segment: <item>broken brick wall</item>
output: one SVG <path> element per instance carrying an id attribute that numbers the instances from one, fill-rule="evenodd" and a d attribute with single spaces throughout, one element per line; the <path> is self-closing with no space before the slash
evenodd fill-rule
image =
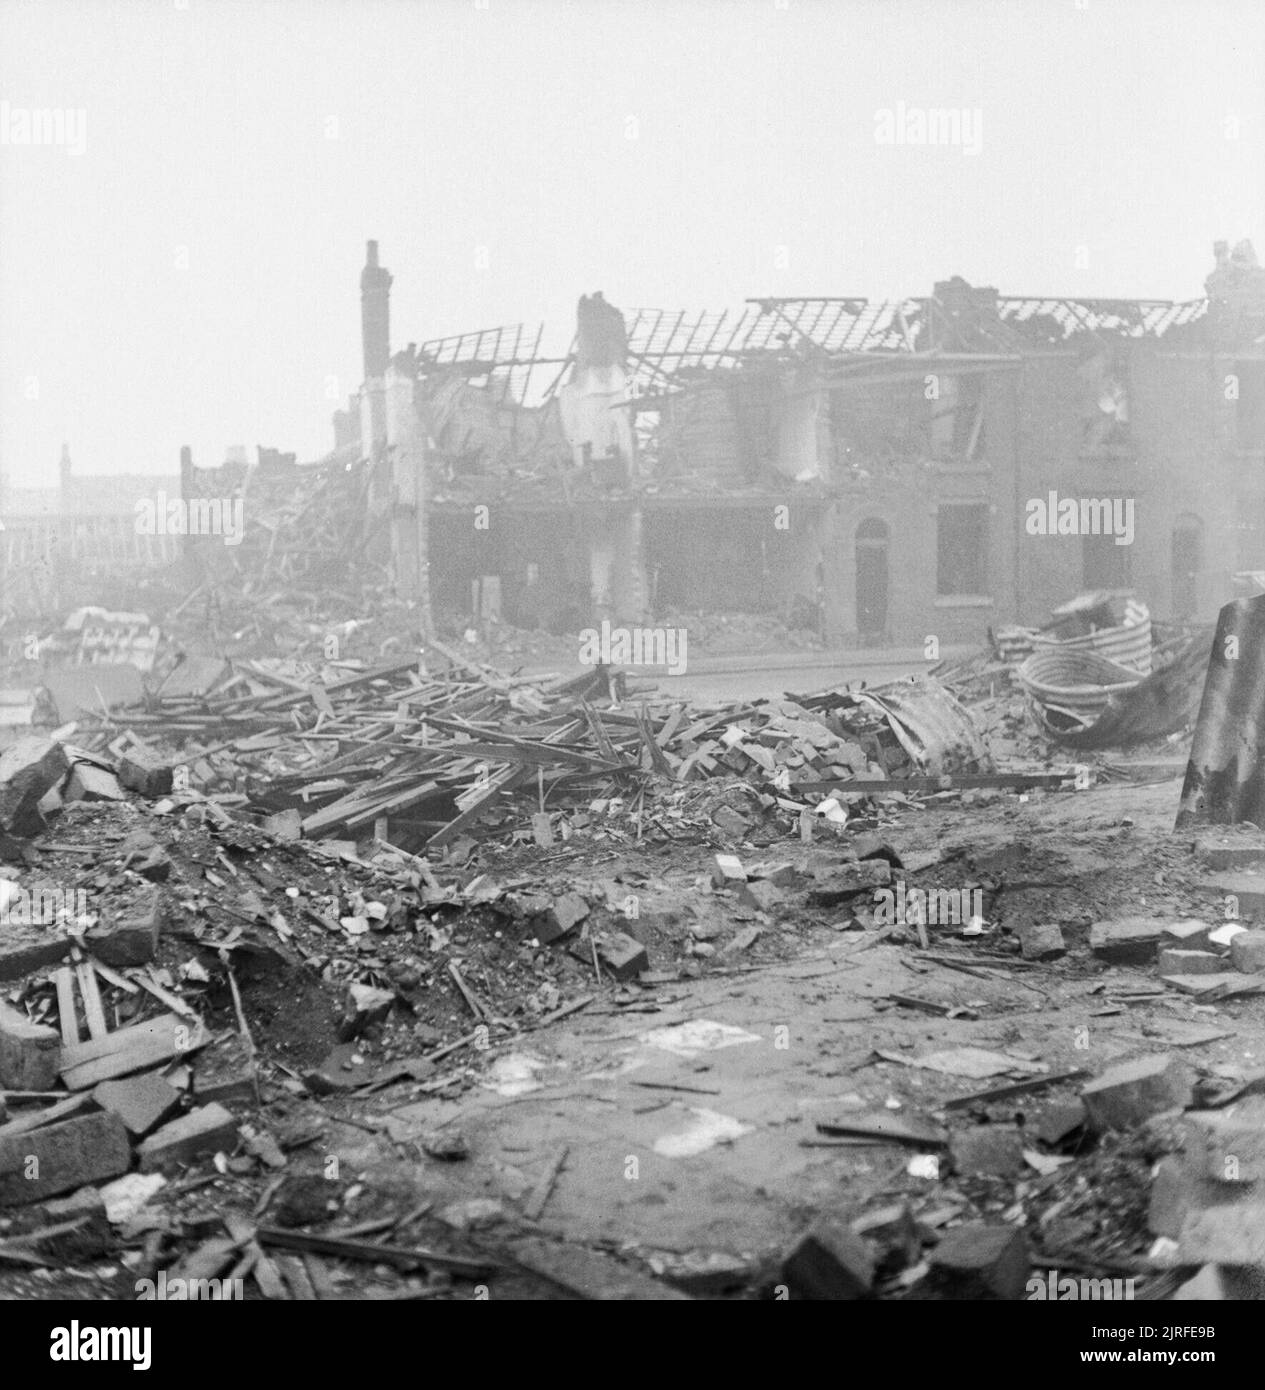
<path id="1" fill-rule="evenodd" d="M 647 575 L 656 613 L 691 612 L 743 612 L 776 614 L 802 621 L 818 598 L 824 508 L 816 504 L 784 505 L 772 497 L 741 507 L 726 506 L 674 508 L 648 506 L 643 515 Z"/>
<path id="2" fill-rule="evenodd" d="M 1113 586 L 1133 587 L 1158 618 L 1211 619 L 1233 591 L 1233 573 L 1259 533 L 1244 529 L 1262 508 L 1244 505 L 1244 489 L 1258 476 L 1240 467 L 1233 448 L 1235 425 L 1233 407 L 1222 398 L 1220 362 L 1205 351 L 1173 350 L 1146 338 L 1126 341 L 1128 425 L 1123 444 L 1097 449 L 1087 428 L 1083 356 L 1074 347 L 1026 354 L 1019 382 L 1018 474 L 998 498 L 1013 498 L 1013 514 L 999 508 L 1005 527 L 1015 522 L 1016 619 L 1034 626 L 1047 620 L 1053 596 L 1067 597 L 1114 574 Z M 1051 490 L 1063 498 L 1117 498 L 1134 501 L 1134 536 L 1130 545 L 1075 535 L 1029 535 L 1025 528 L 1026 501 L 1046 498 Z M 1190 579 L 1190 543 L 1182 538 L 1197 531 L 1198 573 Z"/>

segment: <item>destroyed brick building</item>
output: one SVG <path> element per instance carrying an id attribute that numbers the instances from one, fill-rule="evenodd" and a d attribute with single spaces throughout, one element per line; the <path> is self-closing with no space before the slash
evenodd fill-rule
<path id="1" fill-rule="evenodd" d="M 379 460 L 369 505 L 390 514 L 395 566 L 405 593 L 421 594 L 423 565 L 435 609 L 572 632 L 601 616 L 626 620 L 723 608 L 780 614 L 815 627 L 830 645 L 975 640 L 986 626 L 1041 618 L 1047 594 L 1134 587 L 1161 619 L 1207 621 L 1234 591 L 1234 574 L 1265 569 L 1265 537 L 1259 521 L 1265 463 L 1265 278 L 1249 243 L 1217 245 L 1207 298 L 1185 302 L 1004 295 L 953 277 L 925 298 L 883 303 L 840 297 L 750 300 L 736 314 L 616 309 L 599 293 L 581 298 L 571 349 L 553 357 L 542 351 L 543 327 L 511 326 L 416 344 L 392 355 L 389 345 L 389 275 L 371 241 L 362 281 L 365 386 L 335 418 L 336 452 Z M 1054 521 L 1065 499 L 1128 500 L 1137 517 L 1127 539 L 1099 524 L 1095 512 Z M 1046 531 L 1032 521 L 1037 506 L 1052 510 Z"/>

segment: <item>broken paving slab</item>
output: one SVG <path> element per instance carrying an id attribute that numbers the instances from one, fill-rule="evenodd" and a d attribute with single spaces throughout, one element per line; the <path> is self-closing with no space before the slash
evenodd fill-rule
<path id="1" fill-rule="evenodd" d="M 38 1201 L 126 1173 L 131 1163 L 131 1149 L 125 1127 L 115 1114 L 96 1112 L 0 1139 L 0 1206 L 17 1205 Z"/>
<path id="2" fill-rule="evenodd" d="M 137 1151 L 140 1169 L 145 1173 L 168 1170 L 220 1151 L 230 1151 L 237 1146 L 238 1135 L 237 1122 L 230 1112 L 217 1103 L 211 1103 L 169 1122 L 141 1143 Z"/>
<path id="3" fill-rule="evenodd" d="M 1125 1130 L 1139 1124 L 1157 1114 L 1186 1108 L 1192 1097 L 1192 1081 L 1182 1061 L 1170 1054 L 1155 1054 L 1114 1066 L 1083 1088 L 1081 1095 L 1092 1126 L 1099 1130 Z"/>
<path id="4" fill-rule="evenodd" d="M 1201 950 L 1210 949 L 1214 944 L 1211 940 L 1211 936 L 1215 929 L 1213 925 L 1197 919 L 1185 919 L 1164 925 L 1161 949 L 1174 946 L 1184 949 Z"/>
<path id="5" fill-rule="evenodd" d="M 1184 976 L 1213 975 L 1225 973 L 1226 958 L 1215 952 L 1169 947 L 1162 947 L 1159 952 L 1157 966 L 1160 976 L 1180 975 Z"/>
<path id="6" fill-rule="evenodd" d="M 1209 834 L 1196 838 L 1193 845 L 1195 853 L 1214 871 L 1244 868 L 1254 865 L 1265 865 L 1265 840 L 1247 835 Z"/>
<path id="7" fill-rule="evenodd" d="M 1151 918 L 1127 918 L 1095 922 L 1090 927 L 1089 943 L 1092 953 L 1100 959 L 1113 964 L 1149 964 L 1154 960 L 1163 936 L 1163 923 Z"/>
<path id="8" fill-rule="evenodd" d="M 1162 977 L 1164 982 L 1184 993 L 1204 998 L 1217 999 L 1238 995 L 1258 993 L 1265 991 L 1265 980 L 1260 980 L 1237 971 L 1203 975 L 1169 975 Z"/>
<path id="9" fill-rule="evenodd" d="M 77 760 L 73 765 L 63 790 L 64 801 L 70 803 L 81 801 L 120 801 L 126 799 L 124 791 L 113 772 L 93 763 Z"/>
<path id="10" fill-rule="evenodd" d="M 123 1079 L 102 1082 L 92 1091 L 92 1098 L 98 1106 L 117 1115 L 133 1138 L 143 1138 L 181 1104 L 181 1094 L 157 1072 L 150 1072 Z"/>

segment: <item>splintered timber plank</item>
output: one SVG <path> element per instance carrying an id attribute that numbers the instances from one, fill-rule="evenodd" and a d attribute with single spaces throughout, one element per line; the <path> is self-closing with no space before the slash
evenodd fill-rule
<path id="1" fill-rule="evenodd" d="M 531 775 L 530 767 L 506 768 L 490 778 L 486 790 L 457 816 L 438 831 L 426 842 L 426 849 L 437 848 L 446 844 L 480 816 L 489 803 L 502 793 L 514 789 Z"/>
<path id="2" fill-rule="evenodd" d="M 64 1050 L 79 1044 L 79 1031 L 75 1008 L 74 974 L 68 965 L 58 969 L 53 975 L 58 1003 L 60 1029 Z"/>
<path id="3" fill-rule="evenodd" d="M 84 1004 L 85 1015 L 90 1038 L 99 1039 L 107 1036 L 108 1028 L 96 979 L 90 964 L 81 959 L 74 963 L 75 974 Z"/>
<path id="4" fill-rule="evenodd" d="M 427 1248 L 404 1248 L 339 1237 L 335 1234 L 316 1235 L 260 1226 L 255 1237 L 263 1247 L 321 1254 L 363 1262 L 392 1265 L 401 1269 L 428 1267 L 474 1278 L 485 1277 L 501 1266 L 489 1259 L 472 1259 L 450 1255 Z"/>
<path id="5" fill-rule="evenodd" d="M 176 1014 L 166 1014 L 156 1019 L 108 1034 L 103 1037 L 62 1050 L 60 1072 L 63 1081 L 70 1090 L 85 1090 L 103 1081 L 160 1064 L 203 1045 L 207 1039 L 201 1026 L 180 1020 Z"/>

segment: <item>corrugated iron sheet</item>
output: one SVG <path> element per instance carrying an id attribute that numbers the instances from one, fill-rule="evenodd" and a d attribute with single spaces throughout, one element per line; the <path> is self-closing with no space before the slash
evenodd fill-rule
<path id="1" fill-rule="evenodd" d="M 1133 689 L 1143 678 L 1137 671 L 1114 662 L 1096 652 L 1059 643 L 1054 647 L 1034 652 L 1018 669 L 1017 676 L 1034 705 L 1038 722 L 1051 733 L 1090 726 L 1107 707 L 1112 698 Z"/>
<path id="2" fill-rule="evenodd" d="M 1122 666 L 1145 675 L 1150 674 L 1152 642 L 1150 614 L 1144 609 L 1145 616 L 1138 621 L 1096 631 L 1076 637 L 1060 639 L 1039 633 L 1033 634 L 1031 641 L 1036 652 L 1054 650 L 1096 653 Z"/>
<path id="3" fill-rule="evenodd" d="M 1049 717 L 1042 721 L 1050 734 L 1067 746 L 1084 749 L 1116 748 L 1164 737 L 1185 727 L 1194 719 L 1198 705 L 1202 673 L 1206 665 L 1211 633 L 1211 627 L 1200 635 L 1181 639 L 1170 646 L 1168 663 L 1129 689 L 1109 695 L 1106 707 L 1089 727 L 1061 728 Z"/>
<path id="4" fill-rule="evenodd" d="M 1232 601 L 1221 609 L 1207 667 L 1203 693 L 1175 825 L 1178 830 L 1199 823 L 1223 824 L 1250 821 L 1265 828 L 1265 595 L 1261 596 Z"/>
<path id="5" fill-rule="evenodd" d="M 919 767 L 934 775 L 962 772 L 987 772 L 993 770 L 991 756 L 969 713 L 948 689 L 933 679 L 917 678 L 851 694 L 858 704 L 867 705 L 883 714 L 901 745 Z"/>

